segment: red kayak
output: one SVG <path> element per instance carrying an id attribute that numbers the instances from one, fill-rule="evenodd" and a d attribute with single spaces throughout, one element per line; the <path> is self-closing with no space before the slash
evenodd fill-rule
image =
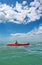
<path id="1" fill-rule="evenodd" d="M 28 43 L 25 43 L 21 44 L 7 44 L 7 46 L 28 46 L 30 44 Z"/>

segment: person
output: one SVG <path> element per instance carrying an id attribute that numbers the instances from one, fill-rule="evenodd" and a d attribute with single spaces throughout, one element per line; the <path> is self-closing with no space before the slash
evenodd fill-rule
<path id="1" fill-rule="evenodd" d="M 16 44 L 18 44 L 16 40 L 15 43 Z"/>

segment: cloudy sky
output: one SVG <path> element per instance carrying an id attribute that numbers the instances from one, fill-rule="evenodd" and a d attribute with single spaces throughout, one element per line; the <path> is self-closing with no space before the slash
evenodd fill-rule
<path id="1" fill-rule="evenodd" d="M 27 41 L 42 41 L 42 0 L 6 0 L 8 1 L 4 0 L 0 0 L 0 41 L 4 41 L 2 40 L 7 41 L 15 41 L 13 40 L 24 41 L 22 42 Z"/>

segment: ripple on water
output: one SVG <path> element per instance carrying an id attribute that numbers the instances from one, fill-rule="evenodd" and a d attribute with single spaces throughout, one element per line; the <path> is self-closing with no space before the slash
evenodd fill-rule
<path id="1" fill-rule="evenodd" d="M 42 57 L 42 44 L 40 43 L 38 44 L 37 42 L 36 44 L 32 43 L 32 44 L 29 45 L 31 46 L 21 47 L 10 47 L 4 46 L 0 46 L 0 58 L 2 59 L 6 59 L 10 58 L 19 57 L 25 56 L 29 54 L 33 54 L 38 55 L 41 57 Z"/>

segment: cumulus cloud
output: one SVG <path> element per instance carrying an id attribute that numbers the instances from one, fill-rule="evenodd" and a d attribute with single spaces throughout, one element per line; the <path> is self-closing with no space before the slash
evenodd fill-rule
<path id="1" fill-rule="evenodd" d="M 26 5 L 27 3 L 27 1 L 23 1 L 22 5 Z"/>
<path id="2" fill-rule="evenodd" d="M 40 28 L 35 28 L 35 29 L 29 32 L 25 33 L 19 33 L 11 34 L 11 36 L 23 37 L 25 37 L 37 35 L 42 34 L 42 26 L 38 27 Z"/>
<path id="3" fill-rule="evenodd" d="M 11 36 L 12 36 L 15 37 L 13 36 L 18 37 L 24 37 L 28 34 L 22 33 L 18 33 L 14 34 L 11 34 Z"/>
<path id="4" fill-rule="evenodd" d="M 23 40 L 24 39 L 29 41 L 32 40 L 32 41 L 37 40 L 39 41 L 40 39 L 42 42 L 41 38 L 42 40 L 41 36 L 42 38 L 42 26 L 39 26 L 39 28 L 35 28 L 35 29 L 29 32 L 25 33 L 17 33 L 13 34 L 13 33 L 9 35 L 14 39 L 15 37 L 15 39 L 18 38 Z"/>
<path id="5" fill-rule="evenodd" d="M 17 1 L 15 6 L 13 7 L 4 3 L 4 4 L 1 3 L 0 5 L 0 24 L 1 22 L 6 22 L 7 21 L 7 22 L 13 22 L 13 23 L 21 24 L 22 23 L 26 24 L 26 23 L 32 22 L 32 21 L 36 21 L 36 20 L 40 19 L 41 16 L 42 16 L 42 0 L 34 0 L 33 2 L 30 2 L 29 6 L 28 5 L 27 1 L 23 1 L 23 3 L 18 3 Z M 30 7 L 29 6 L 30 6 Z M 27 17 L 27 18 L 26 18 Z"/>

